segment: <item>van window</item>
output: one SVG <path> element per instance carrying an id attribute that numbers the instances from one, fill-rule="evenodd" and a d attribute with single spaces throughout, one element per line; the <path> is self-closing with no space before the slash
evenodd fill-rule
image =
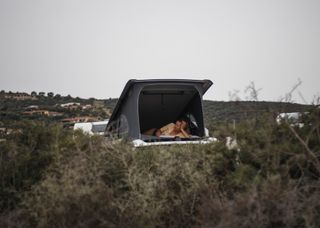
<path id="1" fill-rule="evenodd" d="M 127 118 L 125 115 L 121 114 L 119 118 L 110 123 L 110 124 L 106 132 L 107 132 L 107 134 L 106 136 L 114 138 L 124 137 L 128 136 L 129 131 L 129 127 Z"/>
<path id="2" fill-rule="evenodd" d="M 126 116 L 122 114 L 119 119 L 118 128 L 118 133 L 119 137 L 127 137 L 129 132 L 129 126 L 128 121 Z"/>
<path id="3" fill-rule="evenodd" d="M 187 115 L 190 121 L 194 126 L 198 127 L 198 125 L 195 118 L 192 114 L 189 114 Z"/>

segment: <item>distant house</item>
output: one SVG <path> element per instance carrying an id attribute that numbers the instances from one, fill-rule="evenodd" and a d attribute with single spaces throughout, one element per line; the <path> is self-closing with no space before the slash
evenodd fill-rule
<path id="1" fill-rule="evenodd" d="M 54 117 L 63 116 L 63 113 L 62 113 L 51 111 L 50 110 L 48 116 Z"/>
<path id="2" fill-rule="evenodd" d="M 50 116 L 52 117 L 61 116 L 64 114 L 62 113 L 56 112 L 45 110 L 29 110 L 31 111 L 26 111 L 21 114 L 29 116 L 37 115 Z"/>
<path id="3" fill-rule="evenodd" d="M 32 111 L 30 110 L 35 110 L 39 109 L 39 106 L 37 105 L 31 105 L 26 107 L 25 106 L 25 110 Z"/>
<path id="4" fill-rule="evenodd" d="M 80 103 L 74 102 L 69 102 L 71 103 L 60 104 L 60 107 L 70 109 L 70 110 L 75 109 L 79 109 L 77 108 L 83 109 L 83 110 L 92 108 L 92 105 L 91 104 L 87 104 L 81 105 Z"/>
<path id="5" fill-rule="evenodd" d="M 92 107 L 92 105 L 88 104 L 84 105 L 83 105 L 80 107 L 84 110 L 87 109 L 91 109 Z"/>
<path id="6" fill-rule="evenodd" d="M 47 110 L 32 110 L 30 111 L 26 111 L 21 114 L 26 115 L 30 115 L 28 116 L 36 115 L 40 115 L 49 116 L 49 111 Z"/>
<path id="7" fill-rule="evenodd" d="M 72 102 L 68 103 L 62 104 L 59 105 L 63 108 L 72 109 L 76 109 L 80 107 L 82 105 L 80 103 Z"/>
<path id="8" fill-rule="evenodd" d="M 37 100 L 37 98 L 32 96 L 27 93 L 23 93 L 17 92 L 19 93 L 5 93 L 4 98 L 8 99 L 23 100 Z"/>

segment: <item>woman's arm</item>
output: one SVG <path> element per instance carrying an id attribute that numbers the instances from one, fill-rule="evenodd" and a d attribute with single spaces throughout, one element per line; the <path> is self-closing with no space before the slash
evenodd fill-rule
<path id="1" fill-rule="evenodd" d="M 182 128 L 180 130 L 184 137 L 188 137 L 187 138 L 191 136 Z"/>
<path id="2" fill-rule="evenodd" d="M 153 128 L 148 130 L 142 133 L 145 135 L 147 135 L 152 136 L 157 129 L 155 128 Z"/>

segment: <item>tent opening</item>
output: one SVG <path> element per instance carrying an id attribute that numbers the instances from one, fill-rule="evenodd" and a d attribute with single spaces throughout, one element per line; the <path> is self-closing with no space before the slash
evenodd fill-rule
<path id="1" fill-rule="evenodd" d="M 141 137 L 143 139 L 153 139 L 159 137 L 145 135 L 144 133 L 150 129 L 156 128 L 158 129 L 170 123 L 175 123 L 177 120 L 182 118 L 187 120 L 189 130 L 192 136 L 190 139 L 198 138 L 204 136 L 204 128 L 202 108 L 201 97 L 198 91 L 194 86 L 186 85 L 155 85 L 144 87 L 139 96 L 139 121 Z"/>

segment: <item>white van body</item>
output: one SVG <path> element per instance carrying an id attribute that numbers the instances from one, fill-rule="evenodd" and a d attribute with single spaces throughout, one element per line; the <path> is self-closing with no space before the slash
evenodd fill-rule
<path id="1" fill-rule="evenodd" d="M 72 129 L 77 130 L 81 130 L 85 133 L 87 133 L 90 135 L 95 135 L 93 134 L 100 135 L 104 135 L 105 130 L 108 123 L 108 120 L 103 120 L 105 121 L 91 122 L 79 123 L 75 123 L 74 128 Z"/>

